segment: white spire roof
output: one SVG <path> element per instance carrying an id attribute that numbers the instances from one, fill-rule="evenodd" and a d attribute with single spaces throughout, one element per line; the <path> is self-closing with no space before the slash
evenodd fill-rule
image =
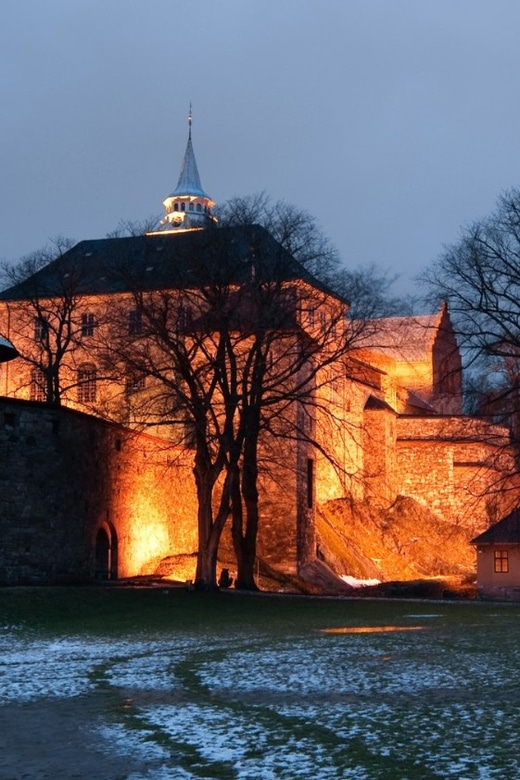
<path id="1" fill-rule="evenodd" d="M 192 115 L 190 105 L 190 110 L 188 118 L 189 124 L 189 135 L 177 185 L 174 191 L 167 197 L 190 196 L 211 199 L 203 189 L 202 186 L 194 152 L 191 135 Z"/>

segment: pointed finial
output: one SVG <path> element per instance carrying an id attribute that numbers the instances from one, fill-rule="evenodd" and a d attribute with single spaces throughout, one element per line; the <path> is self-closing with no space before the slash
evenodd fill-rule
<path id="1" fill-rule="evenodd" d="M 189 138 L 191 141 L 191 136 L 192 116 L 192 104 L 190 100 L 189 112 L 188 116 L 189 134 Z"/>

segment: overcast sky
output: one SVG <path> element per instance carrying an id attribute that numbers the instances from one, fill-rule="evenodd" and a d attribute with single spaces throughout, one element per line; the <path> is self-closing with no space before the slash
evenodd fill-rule
<path id="1" fill-rule="evenodd" d="M 491 211 L 500 192 L 520 184 L 520 0 L 185 0 L 0 0 L 0 259 L 12 260 L 41 247 L 58 233 L 78 240 L 103 237 L 123 219 L 136 220 L 163 213 L 162 200 L 175 186 L 186 142 L 188 103 L 193 102 L 193 142 L 204 189 L 217 201 L 262 191 L 312 212 L 350 267 L 373 262 L 402 276 L 396 291 L 412 291 L 411 279 L 457 237 L 462 226 Z"/>

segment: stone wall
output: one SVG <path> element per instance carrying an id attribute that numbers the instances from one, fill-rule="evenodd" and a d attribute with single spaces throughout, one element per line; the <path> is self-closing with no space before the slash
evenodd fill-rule
<path id="1" fill-rule="evenodd" d="M 196 507 L 191 468 L 191 454 L 166 446 L 165 442 L 112 425 L 72 410 L 48 407 L 41 404 L 7 399 L 0 399 L 0 584 L 13 584 L 88 581 L 96 576 L 96 542 L 105 532 L 111 548 L 112 575 L 122 577 L 151 573 L 162 557 L 196 549 Z"/>
<path id="2" fill-rule="evenodd" d="M 443 518 L 464 526 L 476 534 L 507 511 L 512 494 L 504 488 L 502 478 L 511 468 L 511 454 L 508 447 L 509 439 L 507 430 L 476 419 L 465 417 L 438 417 L 411 416 L 397 418 L 397 492 L 419 500 Z"/>

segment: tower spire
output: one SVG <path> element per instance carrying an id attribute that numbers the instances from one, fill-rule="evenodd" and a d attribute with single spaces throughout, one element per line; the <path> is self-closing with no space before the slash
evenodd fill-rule
<path id="1" fill-rule="evenodd" d="M 173 192 L 164 199 L 163 203 L 166 212 L 159 229 L 161 232 L 168 231 L 198 229 L 209 227 L 217 221 L 210 213 L 215 204 L 208 194 L 203 190 L 192 144 L 192 105 L 190 100 L 188 119 L 188 139 L 176 188 Z"/>

